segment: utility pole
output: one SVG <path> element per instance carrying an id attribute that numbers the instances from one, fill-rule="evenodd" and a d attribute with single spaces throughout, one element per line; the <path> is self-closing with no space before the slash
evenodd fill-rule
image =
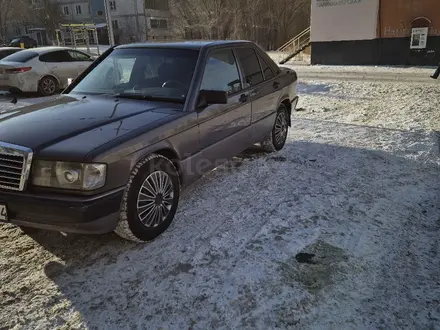
<path id="1" fill-rule="evenodd" d="M 114 46 L 115 44 L 113 27 L 109 5 L 108 0 L 103 0 L 104 2 L 104 7 L 106 19 L 107 27 L 109 38 L 110 46 Z"/>

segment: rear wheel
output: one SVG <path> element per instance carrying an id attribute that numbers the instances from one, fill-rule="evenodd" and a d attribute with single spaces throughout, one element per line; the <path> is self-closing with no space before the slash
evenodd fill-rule
<path id="1" fill-rule="evenodd" d="M 285 105 L 281 104 L 278 110 L 272 130 L 264 140 L 260 142 L 261 147 L 267 152 L 272 152 L 281 150 L 284 146 L 287 139 L 288 131 L 289 127 L 288 120 L 289 112 Z"/>
<path id="2" fill-rule="evenodd" d="M 137 242 L 144 242 L 152 240 L 164 232 L 169 226 L 174 218 L 178 205 L 180 189 L 180 184 L 178 172 L 172 162 L 167 158 L 157 154 L 153 154 L 137 164 L 132 173 L 124 193 L 120 214 L 120 220 L 115 231 L 120 237 Z"/>
<path id="3" fill-rule="evenodd" d="M 38 90 L 41 95 L 46 96 L 50 96 L 55 94 L 58 88 L 58 83 L 53 77 L 47 76 L 41 79 L 39 83 Z"/>

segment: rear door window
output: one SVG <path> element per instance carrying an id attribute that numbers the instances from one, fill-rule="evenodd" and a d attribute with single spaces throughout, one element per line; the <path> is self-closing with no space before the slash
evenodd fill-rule
<path id="1" fill-rule="evenodd" d="M 260 83 L 264 80 L 259 61 L 256 53 L 254 49 L 250 48 L 238 48 L 234 50 L 236 54 L 243 72 L 244 78 L 246 84 L 245 88 L 252 86 L 258 85 Z"/>
<path id="2" fill-rule="evenodd" d="M 40 56 L 39 61 L 49 63 L 54 62 L 72 62 L 73 60 L 69 54 L 68 52 L 63 50 L 64 51 L 56 51 L 44 54 Z"/>
<path id="3" fill-rule="evenodd" d="M 6 57 L 1 60 L 5 61 L 16 62 L 24 63 L 38 56 L 39 55 L 35 52 L 31 51 L 20 51 Z"/>
<path id="4" fill-rule="evenodd" d="M 264 79 L 267 80 L 272 79 L 275 75 L 271 69 L 268 65 L 260 55 L 258 55 L 259 60 L 263 71 Z"/>
<path id="5" fill-rule="evenodd" d="M 89 61 L 91 60 L 90 56 L 87 55 L 83 53 L 76 51 L 69 51 L 69 54 L 71 58 L 75 61 Z"/>

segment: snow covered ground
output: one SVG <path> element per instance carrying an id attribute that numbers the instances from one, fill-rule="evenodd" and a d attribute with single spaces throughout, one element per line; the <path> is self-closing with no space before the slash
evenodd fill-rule
<path id="1" fill-rule="evenodd" d="M 276 154 L 263 154 L 257 149 L 248 151 L 212 172 L 185 191 L 175 220 L 167 232 L 155 241 L 145 245 L 137 245 L 123 241 L 114 235 L 97 236 L 63 235 L 58 233 L 42 232 L 28 236 L 10 225 L 0 226 L 0 323 L 4 329 L 83 329 L 411 329 L 440 329 L 440 242 L 440 174 L 438 101 L 440 97 L 439 83 L 429 79 L 430 69 L 298 67 L 300 102 L 285 149 Z M 299 263 L 295 257 L 300 252 L 315 254 L 315 264 Z"/>

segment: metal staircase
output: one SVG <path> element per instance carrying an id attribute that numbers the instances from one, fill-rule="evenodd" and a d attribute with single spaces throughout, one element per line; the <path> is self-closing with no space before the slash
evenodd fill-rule
<path id="1" fill-rule="evenodd" d="M 285 57 L 282 61 L 278 62 L 282 65 L 303 51 L 309 46 L 311 42 L 310 37 L 311 28 L 309 27 L 280 47 L 277 51 L 279 52 L 288 53 L 289 55 Z"/>

